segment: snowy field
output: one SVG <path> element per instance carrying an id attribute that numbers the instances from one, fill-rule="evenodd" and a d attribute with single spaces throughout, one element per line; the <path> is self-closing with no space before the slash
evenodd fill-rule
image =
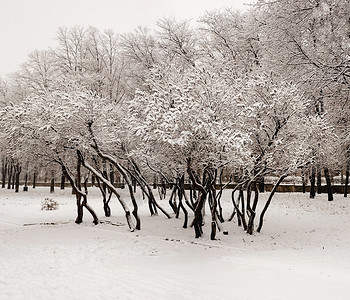
<path id="1" fill-rule="evenodd" d="M 111 221 L 119 226 L 106 223 L 93 226 L 91 217 L 85 212 L 84 223 L 79 225 L 74 224 L 76 212 L 74 197 L 68 188 L 64 191 L 57 189 L 54 194 L 49 194 L 49 188 L 30 189 L 28 193 L 21 192 L 16 195 L 12 190 L 0 189 L 0 299 L 196 299 L 349 299 L 350 288 L 350 200 L 336 194 L 333 203 L 327 202 L 326 195 L 319 195 L 313 200 L 302 194 L 276 194 L 268 212 L 262 232 L 249 237 L 233 221 L 222 224 L 229 235 L 217 234 L 218 240 L 210 241 L 209 221 L 205 228 L 205 235 L 199 239 L 194 239 L 194 229 L 182 229 L 183 216 L 168 220 L 165 216 L 150 217 L 147 208 L 147 202 L 143 203 L 141 195 L 137 193 L 142 221 L 142 231 L 132 233 L 128 230 L 122 211 L 116 200 L 111 200 L 112 216 Z M 102 201 L 96 189 L 89 192 L 89 202 L 103 221 Z M 41 211 L 41 203 L 47 195 L 60 203 L 57 211 Z M 226 218 L 231 214 L 230 194 L 225 194 L 224 205 Z M 170 212 L 167 200 L 159 203 Z M 265 200 L 268 194 L 261 194 L 261 203 Z M 43 224 L 53 222 L 57 225 Z"/>

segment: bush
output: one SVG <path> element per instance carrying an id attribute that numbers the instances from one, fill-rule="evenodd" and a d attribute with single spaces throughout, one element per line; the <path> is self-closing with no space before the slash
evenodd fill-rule
<path id="1" fill-rule="evenodd" d="M 41 210 L 57 210 L 59 207 L 59 205 L 57 201 L 52 199 L 53 198 L 46 197 L 42 203 L 41 204 Z"/>

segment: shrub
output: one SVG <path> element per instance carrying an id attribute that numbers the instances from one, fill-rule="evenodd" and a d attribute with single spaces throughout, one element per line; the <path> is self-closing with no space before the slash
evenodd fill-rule
<path id="1" fill-rule="evenodd" d="M 59 207 L 59 205 L 57 201 L 52 199 L 53 198 L 46 197 L 42 203 L 41 204 L 41 210 L 57 210 Z"/>

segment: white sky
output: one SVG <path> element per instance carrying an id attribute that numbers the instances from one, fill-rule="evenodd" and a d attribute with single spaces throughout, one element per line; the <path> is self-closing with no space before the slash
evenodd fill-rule
<path id="1" fill-rule="evenodd" d="M 84 26 L 94 26 L 101 30 L 112 29 L 119 34 L 132 31 L 139 25 L 151 27 L 158 18 L 169 16 L 185 19 L 196 19 L 206 11 L 226 7 L 243 10 L 248 7 L 243 4 L 255 2 L 252 0 L 0 0 L 0 77 L 18 70 L 20 65 L 27 59 L 27 55 L 36 49 L 43 50 L 55 45 L 55 38 L 58 27 L 79 25 Z"/>

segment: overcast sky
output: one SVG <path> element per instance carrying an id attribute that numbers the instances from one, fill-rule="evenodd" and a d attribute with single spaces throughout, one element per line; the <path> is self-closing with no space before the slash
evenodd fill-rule
<path id="1" fill-rule="evenodd" d="M 55 45 L 55 37 L 58 27 L 79 25 L 86 26 L 90 25 L 99 28 L 100 30 L 111 29 L 118 33 L 123 33 L 132 31 L 139 25 L 151 27 L 158 18 L 169 16 L 185 19 L 196 19 L 206 11 L 226 7 L 230 7 L 242 10 L 248 7 L 244 4 L 254 2 L 254 0 L 0 0 L 0 77 L 18 70 L 20 65 L 26 60 L 29 53 L 35 50 L 45 50 Z"/>

